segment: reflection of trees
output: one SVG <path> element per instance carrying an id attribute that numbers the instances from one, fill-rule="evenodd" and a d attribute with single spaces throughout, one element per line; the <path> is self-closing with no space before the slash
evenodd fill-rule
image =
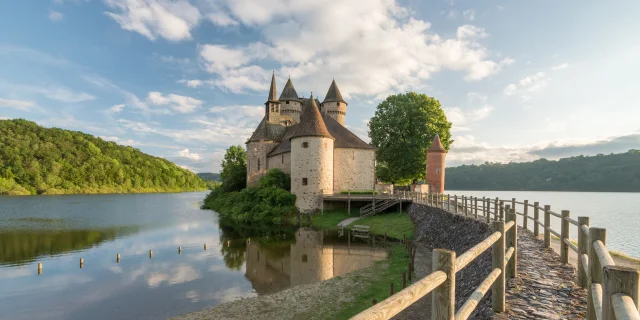
<path id="1" fill-rule="evenodd" d="M 72 251 L 86 249 L 107 241 L 112 241 L 119 236 L 131 234 L 138 232 L 138 227 L 113 227 L 108 228 L 89 230 L 31 230 L 9 231 L 0 231 L 0 264 L 24 264 L 32 262 L 38 257 L 44 255 L 54 255 Z"/>
<path id="2" fill-rule="evenodd" d="M 295 231 L 294 227 L 287 226 L 258 224 L 260 225 L 238 224 L 221 220 L 219 224 L 220 230 L 221 253 L 226 266 L 231 269 L 239 270 L 245 262 L 246 244 L 246 240 L 249 238 L 260 243 L 262 247 L 272 248 L 277 251 L 281 252 L 288 251 L 288 245 L 284 247 L 280 245 L 285 239 L 292 239 Z M 270 252 L 266 254 L 280 255 L 281 254 Z"/>

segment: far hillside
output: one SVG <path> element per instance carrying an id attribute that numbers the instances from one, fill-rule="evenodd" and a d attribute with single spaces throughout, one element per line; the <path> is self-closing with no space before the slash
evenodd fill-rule
<path id="1" fill-rule="evenodd" d="M 54 128 L 44 128 L 33 122 L 21 119 L 0 120 L 0 195 L 59 194 L 86 193 L 126 193 L 149 192 L 172 192 L 206 190 L 205 182 L 193 173 L 176 165 L 168 160 L 148 155 L 133 147 L 118 145 L 85 133 Z"/>
<path id="2" fill-rule="evenodd" d="M 219 182 L 221 181 L 219 173 L 214 173 L 206 172 L 204 173 L 197 173 L 197 177 L 198 175 L 201 179 L 209 181 L 214 181 Z"/>
<path id="3" fill-rule="evenodd" d="M 446 169 L 446 189 L 451 190 L 482 190 L 555 191 L 583 191 L 606 192 L 640 192 L 640 150 L 631 150 L 625 153 L 617 154 L 590 156 L 578 156 L 552 161 L 545 159 L 541 159 L 531 162 L 502 164 L 498 163 L 487 163 L 480 165 L 464 165 Z"/>

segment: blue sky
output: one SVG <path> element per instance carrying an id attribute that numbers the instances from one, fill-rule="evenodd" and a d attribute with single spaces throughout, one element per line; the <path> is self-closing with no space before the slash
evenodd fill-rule
<path id="1" fill-rule="evenodd" d="M 486 1 L 300 0 L 46 0 L 37 1 L 3 1 L 0 5 L 0 102 L 0 118 L 25 118 L 46 126 L 83 131 L 160 156 L 198 172 L 218 172 L 224 151 L 230 144 L 243 144 L 263 115 L 271 71 L 275 71 L 279 91 L 290 74 L 299 95 L 324 95 L 334 77 L 349 105 L 345 125 L 367 141 L 367 123 L 377 104 L 389 94 L 416 91 L 439 98 L 453 126 L 455 141 L 447 159 L 449 165 L 494 161 L 507 162 L 624 151 L 640 147 L 640 108 L 637 101 L 640 67 L 640 23 L 636 18 L 640 8 L 639 1 L 617 1 L 615 5 L 600 1 Z"/>

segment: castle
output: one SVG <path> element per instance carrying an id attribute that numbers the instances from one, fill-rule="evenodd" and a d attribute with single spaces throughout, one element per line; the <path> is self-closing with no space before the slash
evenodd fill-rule
<path id="1" fill-rule="evenodd" d="M 338 193 L 349 190 L 373 190 L 375 183 L 375 148 L 366 143 L 345 127 L 344 122 L 347 111 L 347 103 L 343 98 L 334 79 L 322 102 L 312 96 L 308 98 L 299 97 L 290 78 L 279 96 L 277 95 L 275 76 L 272 75 L 268 98 L 265 104 L 265 115 L 247 142 L 247 186 L 255 186 L 260 178 L 270 169 L 278 168 L 291 176 L 291 192 L 296 195 L 296 207 L 302 212 L 311 213 L 320 207 L 323 195 Z"/>

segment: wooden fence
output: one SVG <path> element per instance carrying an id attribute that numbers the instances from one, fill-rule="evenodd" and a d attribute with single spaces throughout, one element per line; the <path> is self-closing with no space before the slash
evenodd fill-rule
<path id="1" fill-rule="evenodd" d="M 396 196 L 410 199 L 414 202 L 432 206 L 491 223 L 494 233 L 458 257 L 455 252 L 442 249 L 433 249 L 432 273 L 355 316 L 351 319 L 389 319 L 426 295 L 432 293 L 432 320 L 451 319 L 459 320 L 468 319 L 488 290 L 492 289 L 492 309 L 497 313 L 505 311 L 505 279 L 517 277 L 517 264 L 518 248 L 517 243 L 518 221 L 517 216 L 522 216 L 522 229 L 529 230 L 530 223 L 537 238 L 542 232 L 545 246 L 550 248 L 552 235 L 558 238 L 560 245 L 560 261 L 569 264 L 569 248 L 577 253 L 577 283 L 587 290 L 587 320 L 616 320 L 629 319 L 640 320 L 639 306 L 640 290 L 640 270 L 616 266 L 606 247 L 606 229 L 589 226 L 589 217 L 571 218 L 570 210 L 562 210 L 559 214 L 551 210 L 549 205 L 540 206 L 538 202 L 531 203 L 527 200 L 522 201 L 473 197 L 465 196 L 400 192 Z M 459 309 L 455 311 L 455 288 L 456 274 L 491 246 L 492 250 L 492 270 Z M 559 218 L 561 223 L 560 233 L 551 228 L 551 217 Z M 569 235 L 571 224 L 577 228 L 578 240 L 572 240 Z"/>

